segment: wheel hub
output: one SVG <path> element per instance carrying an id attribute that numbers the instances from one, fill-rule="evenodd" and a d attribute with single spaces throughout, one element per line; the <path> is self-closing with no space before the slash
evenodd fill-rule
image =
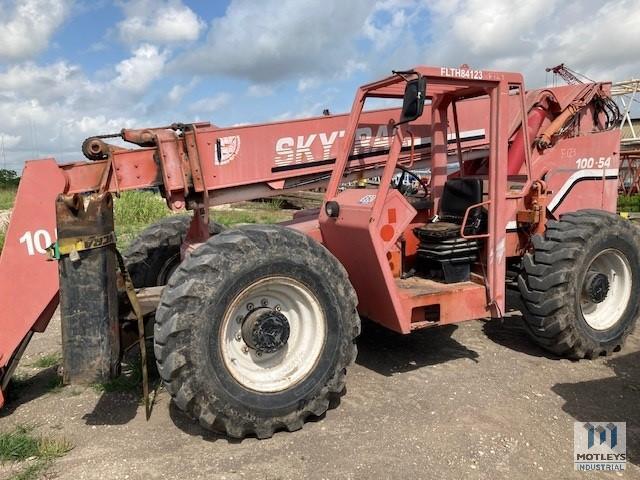
<path id="1" fill-rule="evenodd" d="M 287 317 L 280 312 L 269 308 L 257 308 L 250 312 L 242 323 L 242 337 L 247 346 L 255 350 L 260 353 L 273 353 L 284 347 L 287 343 L 290 333 L 290 326 Z"/>
<path id="2" fill-rule="evenodd" d="M 584 284 L 584 292 L 586 297 L 592 302 L 596 304 L 603 302 L 606 298 L 609 291 L 609 279 L 605 274 L 597 272 L 588 272 Z"/>

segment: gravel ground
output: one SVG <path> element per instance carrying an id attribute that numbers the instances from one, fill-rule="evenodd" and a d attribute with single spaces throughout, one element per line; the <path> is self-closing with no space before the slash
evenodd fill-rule
<path id="1" fill-rule="evenodd" d="M 59 321 L 54 321 L 46 333 L 35 336 L 19 369 L 21 373 L 32 376 L 30 383 L 0 413 L 0 432 L 22 423 L 36 424 L 39 434 L 70 439 L 76 448 L 52 465 L 45 477 L 65 479 L 118 479 L 363 478 L 476 478 L 480 479 L 585 478 L 640 478 L 640 328 L 622 351 L 609 358 L 577 362 L 554 358 L 531 344 L 523 332 L 519 315 L 501 321 L 478 321 L 401 336 L 367 324 L 359 341 L 359 357 L 348 373 L 347 390 L 339 406 L 296 433 L 278 432 L 272 439 L 232 441 L 204 431 L 172 406 L 166 393 L 160 390 L 151 419 L 147 422 L 138 397 L 127 393 L 99 393 L 90 388 L 66 387 L 52 393 L 46 390 L 55 373 L 53 368 L 39 370 L 28 367 L 41 354 L 60 351 Z M 573 471 L 573 422 L 578 421 L 626 421 L 629 462 L 625 473 L 586 474 Z M 0 478 L 10 478 L 16 466 L 0 465 Z"/>

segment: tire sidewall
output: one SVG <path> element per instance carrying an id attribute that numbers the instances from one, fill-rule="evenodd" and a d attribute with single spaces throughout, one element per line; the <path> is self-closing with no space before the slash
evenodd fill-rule
<path id="1" fill-rule="evenodd" d="M 205 320 L 193 337 L 199 344 L 192 349 L 194 363 L 200 372 L 197 376 L 201 379 L 205 395 L 220 402 L 220 407 L 231 408 L 244 415 L 272 417 L 276 415 L 281 416 L 300 409 L 300 399 L 312 400 L 330 380 L 338 365 L 346 336 L 344 330 L 344 323 L 341 319 L 342 313 L 334 293 L 321 273 L 310 269 L 306 263 L 294 260 L 296 254 L 289 257 L 274 257 L 265 252 L 261 252 L 261 256 L 269 260 L 248 265 L 243 271 L 233 273 L 233 282 L 223 280 L 214 295 L 207 299 L 204 308 L 195 315 Z M 220 340 L 224 338 L 223 323 L 227 309 L 242 291 L 257 281 L 274 276 L 289 277 L 301 283 L 309 289 L 317 299 L 323 311 L 326 324 L 323 348 L 313 369 L 306 377 L 290 388 L 280 392 L 270 393 L 258 392 L 245 388 L 229 372 L 222 357 L 220 345 Z M 196 352 L 206 352 L 197 356 Z"/>
<path id="2" fill-rule="evenodd" d="M 572 287 L 570 294 L 574 300 L 574 314 L 576 328 L 586 337 L 590 339 L 601 347 L 616 343 L 633 324 L 639 313 L 640 303 L 633 300 L 640 298 L 640 259 L 638 255 L 637 242 L 630 233 L 621 229 L 616 229 L 616 235 L 605 228 L 589 239 L 584 252 L 577 262 L 580 266 L 576 270 L 575 277 L 571 283 Z M 604 331 L 595 329 L 588 324 L 582 313 L 580 302 L 583 283 L 592 259 L 601 252 L 612 248 L 622 253 L 630 265 L 632 286 L 629 302 L 624 312 L 616 323 Z"/>

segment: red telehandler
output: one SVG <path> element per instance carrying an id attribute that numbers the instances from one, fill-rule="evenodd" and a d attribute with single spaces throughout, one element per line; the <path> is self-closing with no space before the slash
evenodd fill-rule
<path id="1" fill-rule="evenodd" d="M 463 68 L 417 67 L 359 87 L 350 114 L 262 125 L 222 128 L 200 123 L 121 132 L 118 136 L 138 147 L 128 149 L 106 143 L 107 136 L 87 139 L 82 148 L 89 161 L 60 166 L 52 159 L 26 162 L 0 263 L 0 375 L 3 391 L 33 332 L 43 331 L 59 303 L 62 325 L 65 382 L 93 381 L 118 374 L 121 356 L 135 328 L 144 355 L 144 329 L 153 327 L 154 356 L 162 381 L 178 407 L 207 427 L 235 437 L 270 437 L 276 429 L 298 430 L 309 415 L 321 415 L 344 389 L 346 369 L 354 360 L 362 316 L 400 333 L 473 319 L 501 316 L 509 306 L 521 309 L 529 335 L 543 348 L 574 359 L 591 358 L 618 350 L 636 323 L 640 306 L 640 240 L 632 225 L 615 215 L 620 141 L 619 114 L 604 82 L 525 91 L 521 74 Z M 284 225 L 252 225 L 223 230 L 209 219 L 209 206 L 322 186 L 327 188 L 321 208 L 301 212 Z M 121 259 L 115 248 L 111 193 L 157 187 L 171 209 L 193 211 L 192 217 L 172 216 L 144 230 Z M 367 99 L 396 100 L 401 108 L 366 110 Z M 410 178 L 418 190 L 405 187 Z"/>

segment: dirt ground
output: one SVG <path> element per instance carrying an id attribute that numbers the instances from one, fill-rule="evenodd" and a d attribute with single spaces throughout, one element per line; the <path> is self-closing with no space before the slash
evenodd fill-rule
<path id="1" fill-rule="evenodd" d="M 54 322 L 46 333 L 34 337 L 19 370 L 34 377 L 17 398 L 0 411 L 0 432 L 25 423 L 36 424 L 38 434 L 69 439 L 76 447 L 54 463 L 45 478 L 76 479 L 194 479 L 385 478 L 518 479 L 547 478 L 640 478 L 640 328 L 622 351 L 609 358 L 577 362 L 554 358 L 531 344 L 522 329 L 520 316 L 514 315 L 503 321 L 480 321 L 414 333 L 406 338 L 367 324 L 359 343 L 359 357 L 348 375 L 348 389 L 339 406 L 296 433 L 278 432 L 272 439 L 233 441 L 207 433 L 172 406 L 167 393 L 160 391 L 150 422 L 145 421 L 144 410 L 136 396 L 128 393 L 98 393 L 92 388 L 66 387 L 56 392 L 46 392 L 54 372 L 52 368 L 40 370 L 27 367 L 42 353 L 60 352 L 59 322 Z M 573 471 L 573 422 L 578 421 L 626 421 L 629 462 L 625 473 L 586 474 Z M 0 466 L 0 478 L 9 478 L 15 467 Z"/>

